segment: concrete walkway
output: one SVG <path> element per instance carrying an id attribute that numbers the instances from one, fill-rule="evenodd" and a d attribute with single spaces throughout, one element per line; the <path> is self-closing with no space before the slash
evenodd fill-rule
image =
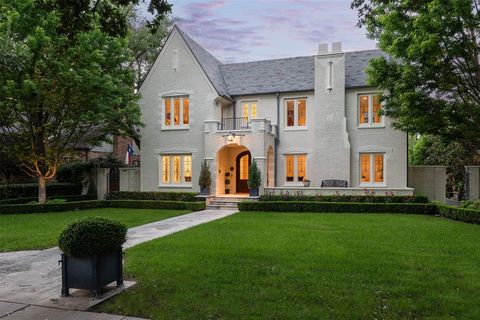
<path id="1" fill-rule="evenodd" d="M 61 281 L 61 271 L 58 261 L 60 257 L 60 251 L 57 247 L 43 250 L 0 253 L 0 303 L 24 304 L 23 308 L 6 318 L 10 320 L 23 319 L 34 319 L 36 318 L 19 316 L 22 310 L 30 310 L 28 306 L 48 307 L 50 309 L 85 310 L 120 292 L 124 289 L 118 290 L 113 289 L 102 295 L 102 299 L 92 300 L 88 292 L 84 290 L 71 290 L 71 297 L 60 297 Z M 205 210 L 163 220 L 129 229 L 127 242 L 123 248 L 129 248 L 138 244 L 174 233 L 195 226 L 212 221 L 234 214 L 236 211 L 224 210 Z M 135 283 L 126 281 L 125 289 L 131 286 Z M 42 316 L 38 319 L 56 319 Z M 77 318 L 81 319 L 105 319 L 103 318 Z M 18 319 L 12 316 L 19 313 Z M 67 319 L 78 319 L 72 316 Z M 120 317 L 111 319 L 124 319 Z M 0 319 L 4 319 L 0 313 Z"/>

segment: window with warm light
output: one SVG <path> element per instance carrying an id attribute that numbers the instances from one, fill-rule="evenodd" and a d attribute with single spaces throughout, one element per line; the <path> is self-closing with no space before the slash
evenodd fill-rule
<path id="1" fill-rule="evenodd" d="M 358 106 L 358 122 L 360 127 L 378 127 L 384 126 L 384 116 L 382 113 L 382 105 L 380 95 L 376 94 L 363 94 L 359 95 Z"/>
<path id="2" fill-rule="evenodd" d="M 240 179 L 243 180 L 248 180 L 249 174 L 249 155 L 247 154 L 240 158 Z"/>
<path id="3" fill-rule="evenodd" d="M 299 127 L 306 127 L 307 123 L 307 107 L 306 103 L 307 101 L 304 97 L 299 99 L 289 99 L 285 100 L 285 107 L 286 127 L 290 128 Z"/>
<path id="4" fill-rule="evenodd" d="M 384 175 L 385 168 L 384 164 L 385 156 L 383 153 L 374 153 L 370 154 L 364 153 L 360 155 L 360 185 L 384 185 L 385 183 Z"/>
<path id="5" fill-rule="evenodd" d="M 306 154 L 300 154 L 298 155 L 285 155 L 286 175 L 286 182 L 302 182 L 306 177 Z"/>
<path id="6" fill-rule="evenodd" d="M 192 155 L 161 155 L 161 170 L 160 174 L 161 178 L 161 185 L 173 185 L 186 186 L 191 187 L 192 177 Z"/>
<path id="7" fill-rule="evenodd" d="M 188 128 L 189 122 L 189 96 L 179 96 L 177 97 L 164 97 L 164 113 L 165 115 L 163 124 L 163 128 L 167 129 L 184 128 Z"/>
<path id="8" fill-rule="evenodd" d="M 255 102 L 243 102 L 242 105 L 242 117 L 249 119 L 256 118 L 257 116 L 257 103 Z"/>

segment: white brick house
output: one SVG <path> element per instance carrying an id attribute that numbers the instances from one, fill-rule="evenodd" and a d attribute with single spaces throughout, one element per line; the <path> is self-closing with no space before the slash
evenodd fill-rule
<path id="1" fill-rule="evenodd" d="M 411 194 L 413 190 L 407 187 L 407 135 L 391 128 L 391 120 L 377 112 L 381 106 L 377 99 L 378 89 L 366 86 L 365 69 L 370 59 L 383 54 L 377 50 L 343 53 L 339 43 L 333 44 L 330 52 L 327 45 L 320 45 L 318 55 L 310 56 L 229 64 L 222 64 L 178 27 L 174 27 L 166 43 L 140 89 L 142 116 L 145 126 L 142 130 L 141 157 L 141 191 L 199 191 L 198 180 L 202 160 L 209 162 L 213 180 L 212 194 L 221 195 L 226 193 L 237 194 L 247 193 L 248 166 L 251 160 L 255 159 L 262 173 L 262 190 L 274 193 L 300 191 L 305 194 L 364 193 L 365 189 L 374 190 L 379 194 L 390 192 L 397 194 Z M 321 188 L 322 181 L 330 179 L 345 180 L 349 188 Z M 230 184 L 225 186 L 226 172 L 230 173 Z M 312 180 L 309 188 L 304 187 L 304 179 Z"/>

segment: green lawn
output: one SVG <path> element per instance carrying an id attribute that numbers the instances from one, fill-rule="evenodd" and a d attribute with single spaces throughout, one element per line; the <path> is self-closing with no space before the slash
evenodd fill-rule
<path id="1" fill-rule="evenodd" d="M 164 219 L 189 212 L 188 211 L 168 210 L 137 209 L 104 208 L 98 209 L 52 213 L 26 214 L 0 215 L 0 252 L 5 251 L 9 251 L 33 249 L 42 249 L 56 246 L 58 237 L 62 230 L 71 222 L 82 217 L 97 216 L 105 217 L 115 219 L 124 223 L 129 227 L 136 226 Z"/>
<path id="2" fill-rule="evenodd" d="M 98 311 L 157 319 L 422 319 L 480 319 L 480 226 L 466 224 L 429 216 L 364 214 L 302 214 L 280 213 L 242 213 L 143 244 L 127 250 L 125 269 L 128 276 L 139 281 L 136 286 L 98 307 Z"/>

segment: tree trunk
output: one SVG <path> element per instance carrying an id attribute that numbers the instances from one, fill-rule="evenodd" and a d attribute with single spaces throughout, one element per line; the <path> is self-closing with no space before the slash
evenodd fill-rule
<path id="1" fill-rule="evenodd" d="M 46 181 L 44 177 L 42 176 L 41 175 L 38 179 L 38 201 L 41 205 L 42 204 L 46 202 Z"/>

